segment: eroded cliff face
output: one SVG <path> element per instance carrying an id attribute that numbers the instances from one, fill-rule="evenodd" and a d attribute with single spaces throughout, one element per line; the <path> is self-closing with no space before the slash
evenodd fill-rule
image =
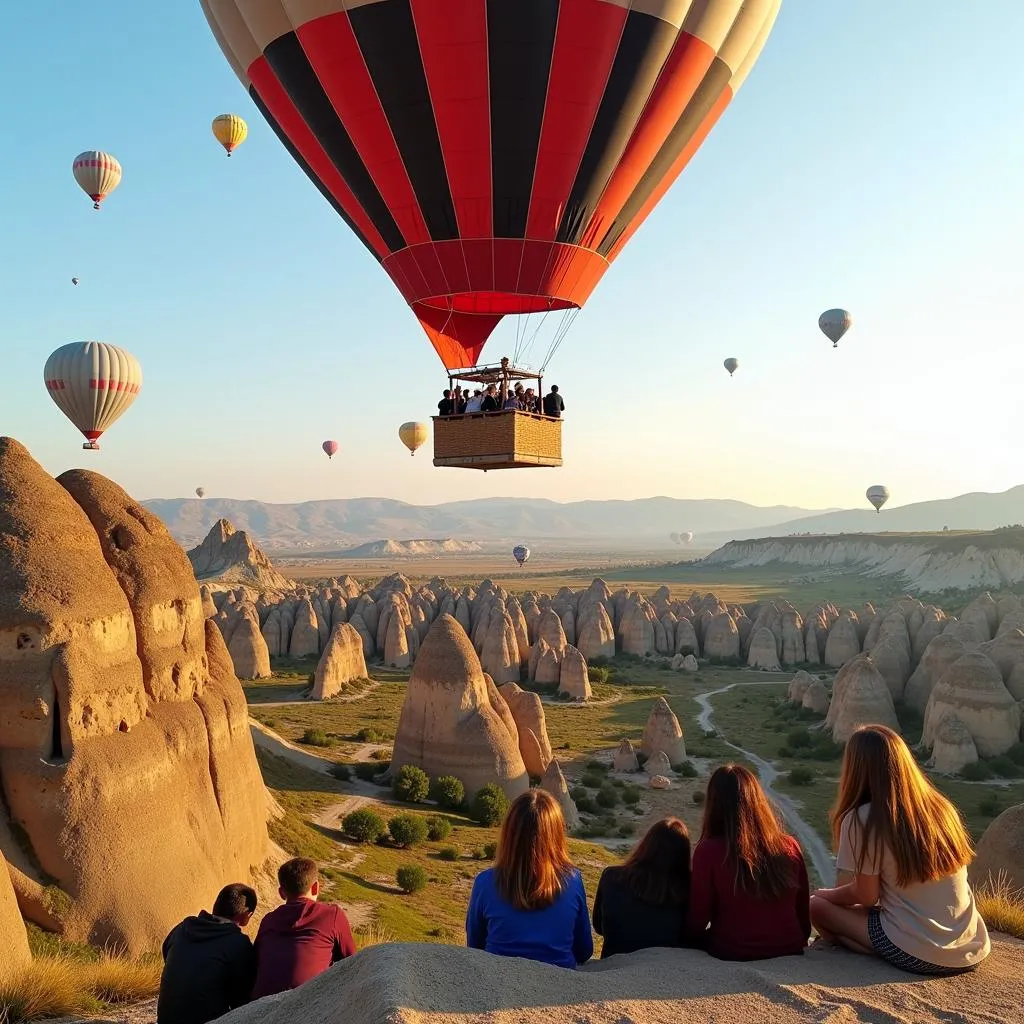
<path id="1" fill-rule="evenodd" d="M 919 538 L 900 540 L 898 535 L 882 538 L 860 535 L 831 537 L 791 537 L 729 542 L 702 560 L 707 564 L 746 568 L 782 564 L 813 568 L 843 567 L 861 571 L 870 576 L 896 576 L 904 586 L 918 592 L 933 593 L 949 590 L 998 589 L 1024 581 L 1024 551 L 1009 540 L 1005 546 L 994 545 L 988 538 L 984 548 L 964 536 L 961 546 L 951 546 L 950 541 Z"/>

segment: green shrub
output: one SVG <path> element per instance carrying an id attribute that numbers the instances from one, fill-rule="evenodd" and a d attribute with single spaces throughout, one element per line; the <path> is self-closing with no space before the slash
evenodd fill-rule
<path id="1" fill-rule="evenodd" d="M 696 778 L 699 774 L 695 765 L 689 759 L 673 766 L 673 770 L 683 778 Z"/>
<path id="2" fill-rule="evenodd" d="M 429 840 L 434 842 L 446 839 L 450 834 L 452 830 L 452 825 L 448 819 L 439 815 L 431 815 L 426 818 L 427 834 Z"/>
<path id="3" fill-rule="evenodd" d="M 476 793 L 472 803 L 471 816 L 478 823 L 487 827 L 493 827 L 499 825 L 503 819 L 509 807 L 509 802 L 503 790 L 497 784 L 491 783 L 486 785 Z"/>
<path id="4" fill-rule="evenodd" d="M 634 786 L 630 786 L 622 791 L 622 799 L 625 804 L 632 806 L 638 804 L 641 799 L 641 794 L 640 789 Z"/>
<path id="5" fill-rule="evenodd" d="M 431 792 L 432 799 L 443 808 L 454 810 L 461 807 L 465 799 L 464 784 L 455 776 L 443 776 L 435 779 L 432 785 Z"/>
<path id="6" fill-rule="evenodd" d="M 363 743 L 378 743 L 382 738 L 381 734 L 376 730 L 372 728 L 361 728 L 356 734 L 356 740 Z"/>
<path id="7" fill-rule="evenodd" d="M 625 838 L 634 835 L 636 831 L 635 825 L 631 823 L 625 823 L 619 826 L 618 833 L 619 836 Z"/>
<path id="8" fill-rule="evenodd" d="M 360 843 L 373 843 L 383 836 L 387 830 L 384 820 L 379 814 L 367 808 L 361 808 L 346 815 L 342 821 L 342 831 L 349 838 Z"/>
<path id="9" fill-rule="evenodd" d="M 778 756 L 781 758 L 793 758 L 795 755 L 793 750 L 788 745 L 784 745 L 778 748 Z"/>
<path id="10" fill-rule="evenodd" d="M 602 785 L 604 781 L 603 776 L 593 772 L 585 772 L 581 778 L 581 784 L 586 787 L 593 789 L 599 789 Z"/>
<path id="11" fill-rule="evenodd" d="M 962 777 L 970 781 L 984 781 L 993 777 L 993 770 L 985 760 L 979 760 L 968 764 L 961 769 L 960 774 Z"/>
<path id="12" fill-rule="evenodd" d="M 400 814 L 391 818 L 388 824 L 388 830 L 392 841 L 397 847 L 405 848 L 415 845 L 424 841 L 428 835 L 428 825 L 426 819 L 418 815 L 410 814 Z"/>
<path id="13" fill-rule="evenodd" d="M 602 772 L 606 772 L 609 770 L 609 766 L 600 761 L 591 759 L 587 762 L 585 768 L 589 771 Z"/>
<path id="14" fill-rule="evenodd" d="M 453 862 L 459 860 L 460 856 L 460 853 L 458 849 L 452 846 L 448 846 L 441 848 L 438 852 L 438 858 L 444 861 Z"/>
<path id="15" fill-rule="evenodd" d="M 1010 758 L 1016 765 L 1024 765 L 1024 742 L 1018 742 L 1008 750 L 1006 756 Z"/>
<path id="16" fill-rule="evenodd" d="M 497 842 L 493 841 L 484 844 L 483 849 L 486 859 L 494 860 L 497 850 Z"/>
<path id="17" fill-rule="evenodd" d="M 393 751 L 389 748 L 382 748 L 371 751 L 370 756 L 371 760 L 379 762 L 390 762 Z"/>
<path id="18" fill-rule="evenodd" d="M 570 795 L 573 800 L 578 803 L 577 801 L 589 799 L 590 795 L 586 789 L 580 786 L 575 786 L 570 791 Z"/>
<path id="19" fill-rule="evenodd" d="M 810 748 L 812 745 L 812 738 L 809 732 L 804 729 L 793 729 L 788 732 L 787 737 L 787 744 L 795 750 Z"/>
<path id="20" fill-rule="evenodd" d="M 979 811 L 982 815 L 991 818 L 997 817 L 1003 809 L 997 797 L 993 796 L 987 796 L 980 801 L 978 805 Z"/>
<path id="21" fill-rule="evenodd" d="M 471 858 L 476 861 L 481 861 L 487 859 L 485 851 L 482 847 L 475 847 L 471 853 Z"/>
<path id="22" fill-rule="evenodd" d="M 393 791 L 396 798 L 406 803 L 419 803 L 426 799 L 430 788 L 429 778 L 422 768 L 412 765 L 403 765 L 393 780 Z"/>
<path id="23" fill-rule="evenodd" d="M 353 766 L 353 770 L 358 778 L 364 781 L 371 781 L 384 770 L 381 765 L 370 762 L 359 762 Z"/>
<path id="24" fill-rule="evenodd" d="M 321 729 L 311 728 L 307 728 L 304 732 L 299 742 L 303 744 L 318 747 L 328 747 L 333 744 L 327 733 Z"/>
<path id="25" fill-rule="evenodd" d="M 791 784 L 796 785 L 804 786 L 813 784 L 815 776 L 811 769 L 804 767 L 795 767 L 788 774 L 788 780 Z"/>
<path id="26" fill-rule="evenodd" d="M 692 793 L 692 800 L 694 804 L 699 805 L 703 805 L 705 801 L 705 795 L 704 791 L 697 790 Z"/>
<path id="27" fill-rule="evenodd" d="M 993 771 L 998 775 L 1005 778 L 1019 778 L 1024 772 L 1024 766 L 1016 762 L 1005 753 L 989 760 L 989 764 Z"/>
<path id="28" fill-rule="evenodd" d="M 602 666 L 596 666 L 591 663 L 588 667 L 588 678 L 591 683 L 599 683 L 601 684 L 608 683 L 611 677 L 611 670 Z"/>
<path id="29" fill-rule="evenodd" d="M 596 802 L 600 807 L 609 808 L 615 807 L 619 802 L 619 795 L 617 790 L 611 786 L 606 785 L 601 788 L 596 797 Z"/>
<path id="30" fill-rule="evenodd" d="M 341 781 L 350 781 L 352 773 L 350 766 L 344 764 L 336 763 L 328 770 L 333 777 Z"/>
<path id="31" fill-rule="evenodd" d="M 405 893 L 410 894 L 421 891 L 427 886 L 429 879 L 426 871 L 423 867 L 416 865 L 405 865 L 396 870 L 396 881 L 398 885 Z"/>

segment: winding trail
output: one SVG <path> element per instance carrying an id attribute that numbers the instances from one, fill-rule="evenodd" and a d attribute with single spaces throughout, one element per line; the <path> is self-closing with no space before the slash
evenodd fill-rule
<path id="1" fill-rule="evenodd" d="M 774 788 L 774 783 L 780 778 L 780 773 L 772 763 L 730 741 L 719 733 L 719 738 L 728 746 L 742 755 L 754 765 L 764 788 L 782 812 L 790 828 L 802 845 L 823 885 L 834 885 L 835 871 L 833 859 L 828 848 L 816 832 L 801 816 L 796 802 L 790 797 Z M 715 730 L 711 698 L 739 686 L 778 685 L 778 680 L 733 683 L 715 690 L 693 696 L 702 709 L 696 721 L 705 732 Z"/>

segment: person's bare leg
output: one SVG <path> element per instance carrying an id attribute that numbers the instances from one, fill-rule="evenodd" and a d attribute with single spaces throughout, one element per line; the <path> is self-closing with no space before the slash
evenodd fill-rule
<path id="1" fill-rule="evenodd" d="M 865 955 L 876 955 L 872 946 L 868 930 L 868 908 L 858 906 L 854 907 L 839 906 L 819 897 L 813 897 L 811 901 L 810 909 L 812 923 L 822 937 L 841 944 L 852 951 Z"/>

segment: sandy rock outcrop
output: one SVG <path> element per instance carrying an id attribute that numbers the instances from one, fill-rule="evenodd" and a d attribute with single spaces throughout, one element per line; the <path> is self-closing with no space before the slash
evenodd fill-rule
<path id="1" fill-rule="evenodd" d="M 800 704 L 806 691 L 811 684 L 815 681 L 815 677 L 804 670 L 800 670 L 794 676 L 788 685 L 787 694 L 787 700 L 793 704 Z"/>
<path id="2" fill-rule="evenodd" d="M 776 638 L 773 632 L 766 627 L 757 627 L 752 634 L 747 659 L 747 665 L 752 668 L 768 671 L 780 671 L 781 667 L 778 656 L 778 647 Z"/>
<path id="3" fill-rule="evenodd" d="M 698 656 L 702 653 L 697 635 L 691 619 L 686 616 L 681 616 L 676 623 L 674 652 L 680 654 Z"/>
<path id="4" fill-rule="evenodd" d="M 933 746 L 939 725 L 944 717 L 951 712 L 960 718 L 972 736 L 980 757 L 991 757 L 1004 753 L 1018 742 L 1021 728 L 1021 708 L 1005 687 L 999 670 L 992 661 L 979 651 L 969 651 L 946 670 L 932 691 L 925 713 L 922 744 L 929 749 Z"/>
<path id="5" fill-rule="evenodd" d="M 741 648 L 739 631 L 731 615 L 727 612 L 722 612 L 711 618 L 704 632 L 703 651 L 705 658 L 720 661 L 733 661 L 739 658 Z"/>
<path id="6" fill-rule="evenodd" d="M 851 660 L 838 673 L 834 682 L 832 696 L 825 723 L 837 743 L 845 743 L 860 726 L 870 724 L 885 725 L 899 732 L 899 725 L 890 691 L 884 679 L 875 667 L 869 655 L 863 654 Z"/>
<path id="7" fill-rule="evenodd" d="M 270 678 L 272 674 L 268 647 L 258 625 L 258 620 L 251 616 L 244 616 L 232 634 L 228 649 L 233 664 L 235 675 L 241 680 L 250 680 Z"/>
<path id="8" fill-rule="evenodd" d="M 524 690 L 511 681 L 498 689 L 508 707 L 517 727 L 520 753 L 529 775 L 535 778 L 542 776 L 552 758 L 552 751 L 546 728 L 546 722 L 540 697 L 535 693 Z"/>
<path id="9" fill-rule="evenodd" d="M 986 655 L 999 669 L 1005 684 L 1013 697 L 1019 701 L 1024 701 L 1024 632 L 1017 628 L 1005 631 L 1000 631 L 993 640 L 980 645 L 978 650 Z"/>
<path id="10" fill-rule="evenodd" d="M 469 797 L 488 783 L 497 783 L 511 799 L 528 789 L 529 781 L 522 757 L 499 714 L 493 708 L 480 661 L 466 633 L 453 616 L 442 615 L 433 623 L 416 660 L 400 715 L 392 759 L 392 772 L 409 763 L 420 767 L 432 778 L 451 774 L 461 780 Z"/>
<path id="11" fill-rule="evenodd" d="M 965 645 L 958 639 L 950 634 L 942 633 L 929 642 L 923 653 L 919 663 L 908 681 L 904 691 L 904 702 L 923 715 L 932 691 L 945 671 L 968 651 Z"/>
<path id="12" fill-rule="evenodd" d="M 0 438 L 0 639 L 7 647 L 0 650 L 0 785 L 11 821 L 22 839 L 10 849 L 11 827 L 0 829 L 1 852 L 14 863 L 30 854 L 31 866 L 12 877 L 23 915 L 76 941 L 114 941 L 136 952 L 157 947 L 169 928 L 228 881 L 250 878 L 267 857 L 266 799 L 249 733 L 245 701 L 218 628 L 205 615 L 191 565 L 160 522 L 109 480 L 80 470 L 53 481 L 18 442 Z"/>
<path id="13" fill-rule="evenodd" d="M 264 589 L 286 590 L 292 588 L 292 582 L 274 569 L 270 560 L 258 545 L 249 536 L 246 531 L 237 531 L 229 521 L 221 518 L 211 529 L 204 540 L 196 547 L 189 550 L 187 554 L 197 579 L 234 583 L 246 583 Z"/>
<path id="14" fill-rule="evenodd" d="M 552 759 L 541 777 L 541 787 L 558 801 L 568 830 L 572 830 L 579 826 L 580 822 L 579 812 L 570 794 L 568 784 L 557 760 Z"/>
<path id="15" fill-rule="evenodd" d="M 604 605 L 598 603 L 587 607 L 580 615 L 577 633 L 577 648 L 588 662 L 600 657 L 611 658 L 615 656 L 615 636 L 612 622 Z"/>
<path id="16" fill-rule="evenodd" d="M 559 683 L 559 693 L 565 695 L 578 702 L 582 702 L 590 699 L 592 695 L 588 674 L 587 664 L 580 651 L 570 644 L 565 650 L 560 668 Z"/>
<path id="17" fill-rule="evenodd" d="M 653 706 L 644 729 L 640 750 L 650 758 L 656 751 L 661 751 L 667 755 L 670 764 L 678 764 L 686 759 L 685 741 L 679 721 L 664 697 L 658 697 Z"/>
<path id="18" fill-rule="evenodd" d="M 935 770 L 944 774 L 952 774 L 960 772 L 964 766 L 978 760 L 978 752 L 972 736 L 967 726 L 955 712 L 947 712 L 940 721 L 935 731 L 930 763 Z"/>
<path id="19" fill-rule="evenodd" d="M 883 677 L 895 702 L 903 699 L 906 684 L 910 674 L 910 658 L 908 650 L 909 641 L 897 635 L 883 633 L 871 650 L 872 662 Z"/>
<path id="20" fill-rule="evenodd" d="M 820 680 L 812 680 L 802 695 L 800 703 L 803 708 L 811 711 L 816 714 L 824 715 L 828 711 L 830 700 L 828 690 Z"/>
<path id="21" fill-rule="evenodd" d="M 644 770 L 650 777 L 667 777 L 672 770 L 672 763 L 670 758 L 664 751 L 658 750 L 654 750 L 644 763 Z"/>
<path id="22" fill-rule="evenodd" d="M 12 980 L 30 963 L 31 957 L 25 925 L 20 912 L 6 861 L 0 855 L 0 950 L 4 951 L 0 959 L 0 986 L 8 980 Z"/>
<path id="23" fill-rule="evenodd" d="M 857 630 L 857 623 L 851 612 L 844 611 L 832 625 L 826 640 L 823 662 L 827 667 L 836 668 L 841 667 L 862 651 Z"/>
<path id="24" fill-rule="evenodd" d="M 350 683 L 368 676 L 361 636 L 351 623 L 343 622 L 333 629 L 315 670 L 311 699 L 324 700 L 336 696 Z"/>
<path id="25" fill-rule="evenodd" d="M 781 642 L 782 646 L 780 660 L 783 664 L 794 665 L 803 663 L 806 659 L 803 626 L 803 621 L 799 613 L 795 611 L 785 611 L 782 616 L 781 631 Z"/>
<path id="26" fill-rule="evenodd" d="M 518 682 L 521 677 L 521 665 L 519 643 L 512 617 L 502 605 L 492 610 L 482 645 L 481 656 L 481 663 L 484 669 L 495 681 L 496 685 L 502 685 L 508 682 Z"/>
<path id="27" fill-rule="evenodd" d="M 642 657 L 655 653 L 655 632 L 652 619 L 639 600 L 634 600 L 624 609 L 618 631 L 618 635 L 622 652 Z"/>
<path id="28" fill-rule="evenodd" d="M 635 772 L 639 770 L 639 762 L 633 745 L 629 739 L 624 738 L 615 753 L 612 766 L 614 771 L 623 772 Z"/>
<path id="29" fill-rule="evenodd" d="M 298 604 L 295 609 L 294 623 L 291 630 L 288 653 L 292 658 L 304 658 L 320 654 L 320 638 L 318 623 L 311 603 L 308 598 L 303 598 Z"/>
<path id="30" fill-rule="evenodd" d="M 1012 890 L 1024 890 L 1024 803 L 1009 808 L 996 817 L 986 829 L 976 848 L 975 859 L 969 867 L 969 877 L 973 885 L 978 886 L 1004 881 Z"/>
<path id="31" fill-rule="evenodd" d="M 651 775 L 649 782 L 650 788 L 660 790 L 666 790 L 671 788 L 671 780 L 666 776 L 661 774 Z"/>

